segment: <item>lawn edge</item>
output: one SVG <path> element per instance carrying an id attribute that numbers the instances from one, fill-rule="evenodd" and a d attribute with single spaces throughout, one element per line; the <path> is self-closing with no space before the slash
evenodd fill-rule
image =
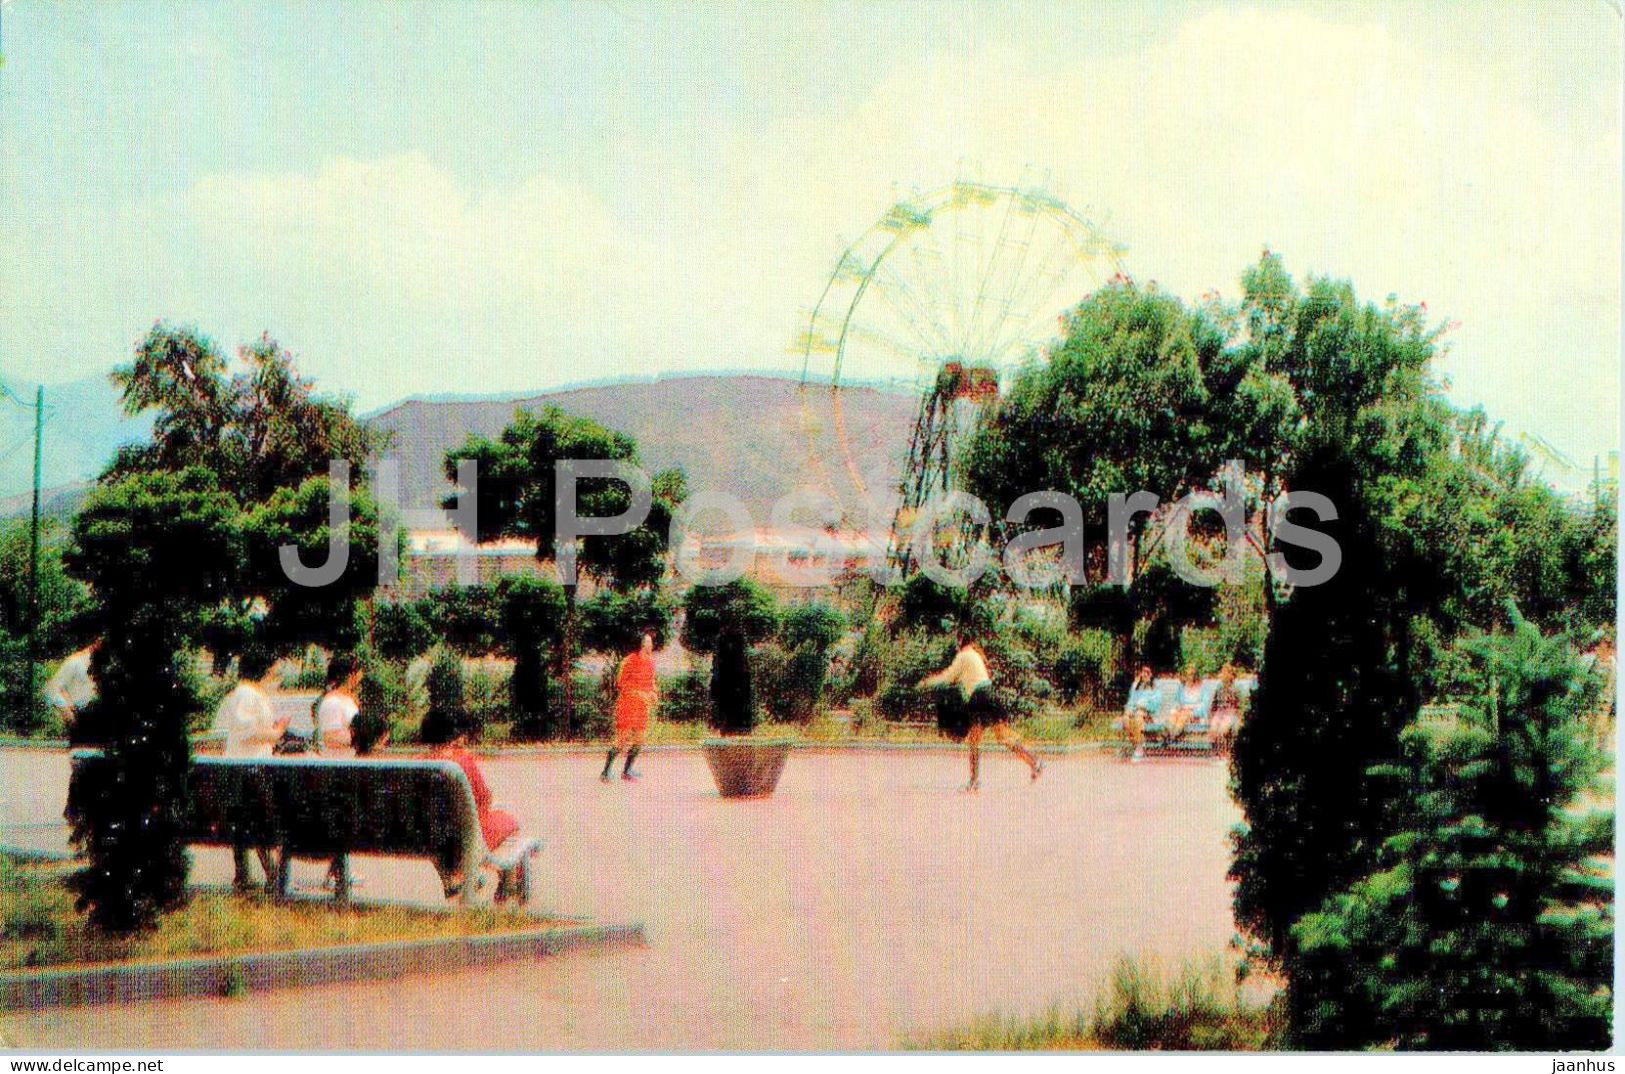
<path id="1" fill-rule="evenodd" d="M 575 950 L 643 945 L 646 941 L 642 923 L 557 927 L 473 936 L 435 937 L 142 962 L 0 973 L 0 1011 L 13 1012 L 62 1007 L 139 1003 L 152 1000 L 222 996 L 326 984 L 393 979 L 416 973 L 446 973 L 529 957 L 541 958 Z"/>

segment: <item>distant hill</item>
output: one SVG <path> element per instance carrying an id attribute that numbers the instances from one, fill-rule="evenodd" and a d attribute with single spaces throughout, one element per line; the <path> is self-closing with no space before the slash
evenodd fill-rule
<path id="1" fill-rule="evenodd" d="M 363 419 L 391 436 L 389 453 L 400 460 L 403 508 L 435 511 L 453 488 L 443 476 L 442 458 L 472 434 L 496 437 L 519 409 L 552 405 L 634 436 L 649 472 L 678 465 L 686 472 L 692 492 L 725 491 L 742 499 L 758 525 L 769 526 L 773 503 L 793 489 L 808 489 L 830 495 L 850 512 L 862 501 L 853 472 L 884 494 L 894 488 L 906 453 L 908 431 L 918 403 L 914 398 L 867 388 L 846 389 L 837 402 L 826 389 L 801 390 L 794 380 L 751 374 L 716 374 L 666 377 L 558 390 L 520 398 L 439 397 L 404 401 Z M 46 514 L 70 515 L 118 447 L 149 435 L 151 419 L 125 419 L 112 384 L 101 377 L 48 387 L 42 506 Z M 0 450 L 11 451 L 0 466 L 0 519 L 28 513 L 33 444 L 31 410 L 7 403 L 0 407 Z M 11 383 L 12 391 L 32 397 L 32 386 Z"/>
<path id="2" fill-rule="evenodd" d="M 838 409 L 827 389 L 801 390 L 796 381 L 758 375 L 674 376 L 565 390 L 508 400 L 472 399 L 409 400 L 371 416 L 370 423 L 392 435 L 388 452 L 400 459 L 403 508 L 434 510 L 453 489 L 443 475 L 442 460 L 447 451 L 461 445 L 469 434 L 496 437 L 519 409 L 552 406 L 634 436 L 648 471 L 679 465 L 688 475 L 691 492 L 725 491 L 743 500 L 758 525 L 769 525 L 773 503 L 796 488 L 824 492 L 848 507 L 859 502 L 852 471 L 882 490 L 894 486 L 906 455 L 908 433 L 918 404 L 912 397 L 861 388 L 844 391 Z"/>
<path id="3" fill-rule="evenodd" d="M 46 414 L 41 465 L 43 488 L 50 492 L 44 499 L 55 502 L 67 486 L 81 485 L 95 478 L 120 446 L 145 438 L 150 432 L 151 418 L 126 418 L 119 404 L 119 392 L 104 375 L 69 382 L 45 385 Z M 35 384 L 6 379 L 5 385 L 28 406 L 0 399 L 0 517 L 11 513 L 19 496 L 22 500 L 21 510 L 26 511 L 31 497 Z"/>

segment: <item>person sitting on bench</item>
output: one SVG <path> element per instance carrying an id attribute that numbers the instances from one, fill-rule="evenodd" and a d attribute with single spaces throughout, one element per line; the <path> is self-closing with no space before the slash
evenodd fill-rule
<path id="1" fill-rule="evenodd" d="M 520 829 L 517 819 L 508 812 L 492 808 L 493 796 L 474 757 L 466 749 L 468 731 L 452 718 L 433 713 L 425 718 L 420 733 L 423 742 L 433 748 L 427 755 L 428 759 L 453 761 L 463 770 L 473 793 L 480 830 L 488 850 L 494 850 Z M 453 863 L 439 862 L 437 866 L 447 899 L 460 895 L 467 880 Z"/>
<path id="2" fill-rule="evenodd" d="M 239 684 L 221 703 L 212 726 L 212 730 L 224 733 L 223 756 L 239 758 L 268 758 L 287 727 L 287 719 L 277 719 L 266 691 L 276 659 L 275 654 L 264 648 L 250 645 L 238 658 Z M 234 846 L 234 887 L 244 891 L 253 885 L 247 845 Z M 264 884 L 269 885 L 275 875 L 275 866 L 269 847 L 256 847 L 256 852 L 264 873 Z"/>
<path id="3" fill-rule="evenodd" d="M 1148 666 L 1140 666 L 1131 686 L 1125 708 L 1124 725 L 1129 737 L 1131 749 L 1130 761 L 1139 761 L 1143 756 L 1143 743 L 1145 726 L 1159 715 L 1162 700 L 1161 693 L 1155 684 L 1152 669 Z"/>
<path id="4" fill-rule="evenodd" d="M 1180 687 L 1177 701 L 1169 715 L 1164 735 L 1165 742 L 1173 742 L 1180 738 L 1191 723 L 1206 722 L 1211 696 L 1206 684 L 1194 666 L 1189 666 Z"/>

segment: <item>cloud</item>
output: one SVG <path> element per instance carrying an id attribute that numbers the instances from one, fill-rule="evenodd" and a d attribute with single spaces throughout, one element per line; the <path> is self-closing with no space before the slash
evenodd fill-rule
<path id="1" fill-rule="evenodd" d="M 460 179 L 426 153 L 327 161 L 314 171 L 210 174 L 165 200 L 95 219 L 38 222 L 0 238 L 0 281 L 38 316 L 6 334 L 40 341 L 83 338 L 119 356 L 154 316 L 196 320 L 232 343 L 268 328 L 300 352 L 312 372 L 376 405 L 410 392 L 527 390 L 560 382 L 671 369 L 798 366 L 790 346 L 843 247 L 900 197 L 966 176 L 1003 184 L 1039 177 L 1129 245 L 1128 267 L 1185 295 L 1227 291 L 1265 244 L 1284 253 L 1292 270 L 1348 276 L 1372 300 L 1392 292 L 1459 321 L 1445 365 L 1460 397 L 1581 454 L 1607 448 L 1617 436 L 1620 193 L 1618 81 L 1554 104 L 1482 56 L 1439 52 L 1377 17 L 1359 22 L 1225 9 L 1105 58 L 1062 62 L 1038 49 L 957 39 L 884 70 L 854 108 L 782 98 L 764 126 L 733 125 L 726 113 L 663 136 L 660 147 L 617 145 L 618 170 L 600 186 L 564 181 L 562 162 L 537 160 L 527 180 L 497 188 Z M 1531 380 L 1566 390 L 1529 392 Z"/>

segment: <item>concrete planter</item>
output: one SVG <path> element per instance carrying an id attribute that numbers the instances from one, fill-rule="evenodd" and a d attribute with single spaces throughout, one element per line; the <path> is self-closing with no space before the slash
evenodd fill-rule
<path id="1" fill-rule="evenodd" d="M 744 738 L 706 739 L 702 748 L 720 794 L 725 798 L 757 798 L 771 795 L 779 781 L 791 746 L 787 741 L 755 740 Z"/>

